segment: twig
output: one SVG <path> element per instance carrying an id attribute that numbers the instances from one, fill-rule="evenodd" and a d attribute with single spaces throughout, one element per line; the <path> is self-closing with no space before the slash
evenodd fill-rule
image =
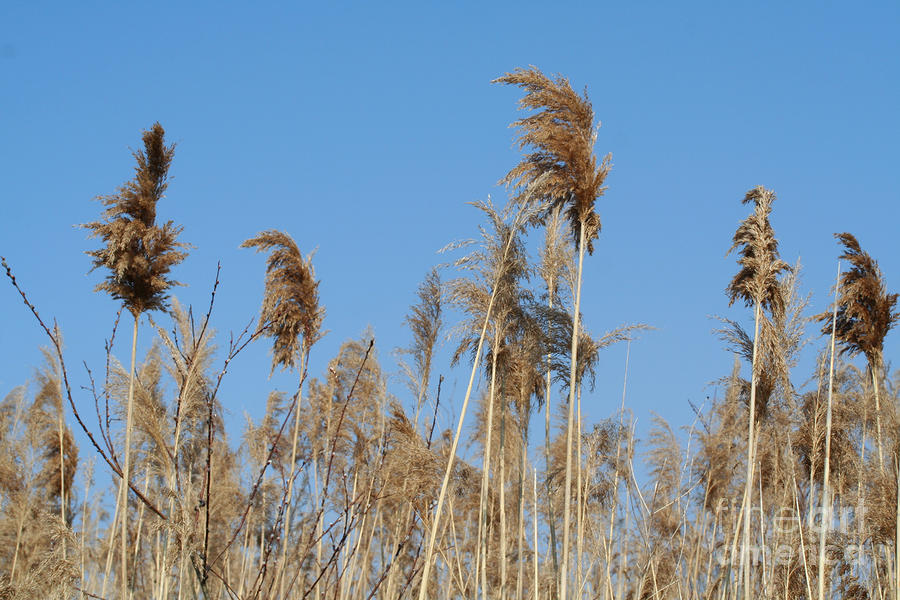
<path id="1" fill-rule="evenodd" d="M 269 452 L 248 498 L 247 503 L 237 527 L 234 531 L 228 542 L 216 557 L 210 564 L 215 565 L 235 541 L 246 522 L 247 516 L 264 477 L 266 471 L 270 465 L 284 430 L 293 412 L 296 402 L 292 402 L 278 431 L 270 446 Z"/>
<path id="2" fill-rule="evenodd" d="M 48 327 L 42 319 L 34 305 L 29 301 L 25 293 L 19 286 L 5 258 L 0 256 L 0 262 L 5 270 L 8 278 L 51 341 L 60 364 L 61 371 L 68 401 L 77 422 L 99 454 L 117 476 L 123 477 L 122 470 L 115 464 L 111 460 L 100 446 L 91 432 L 86 426 L 77 410 L 72 395 L 59 338 Z M 163 520 L 168 519 L 130 480 L 127 485 L 147 507 Z"/>

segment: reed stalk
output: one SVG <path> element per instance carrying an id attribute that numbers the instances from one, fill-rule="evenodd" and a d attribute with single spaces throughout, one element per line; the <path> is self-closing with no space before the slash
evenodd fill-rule
<path id="1" fill-rule="evenodd" d="M 841 292 L 840 283 L 840 261 L 838 261 L 834 308 L 830 346 L 829 382 L 826 415 L 826 429 L 822 500 L 820 512 L 821 518 L 819 533 L 818 564 L 818 600 L 825 600 L 825 546 L 826 530 L 830 528 L 831 522 L 831 500 L 829 483 L 830 473 L 831 443 L 835 348 L 837 325 L 837 314 Z"/>

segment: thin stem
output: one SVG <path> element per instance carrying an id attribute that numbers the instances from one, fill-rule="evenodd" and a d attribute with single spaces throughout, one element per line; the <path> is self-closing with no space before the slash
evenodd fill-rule
<path id="1" fill-rule="evenodd" d="M 879 462 L 879 466 L 882 474 L 884 474 L 884 464 L 882 438 L 881 411 L 878 379 L 879 365 L 880 362 L 877 356 L 871 362 L 869 367 L 873 384 L 875 403 L 876 423 L 877 446 Z"/>
<path id="2" fill-rule="evenodd" d="M 489 493 L 490 477 L 490 456 L 492 444 L 493 422 L 493 415 L 495 392 L 497 361 L 499 349 L 499 333 L 495 331 L 491 367 L 491 376 L 488 406 L 487 425 L 483 455 L 482 476 L 479 504 L 478 543 L 479 558 L 476 567 L 476 573 L 480 573 L 481 591 L 482 600 L 486 600 L 489 596 L 487 585 L 487 541 L 488 537 L 487 528 L 487 501 Z"/>
<path id="3" fill-rule="evenodd" d="M 577 354 L 579 334 L 580 308 L 586 224 L 583 218 L 579 226 L 578 265 L 573 318 L 573 332 L 571 346 L 571 356 L 566 447 L 566 472 L 565 476 L 562 563 L 560 575 L 560 600 L 567 600 L 567 588 L 569 557 L 571 508 L 572 466 L 573 437 L 576 424 L 574 415 L 575 403 Z"/>
<path id="4" fill-rule="evenodd" d="M 550 355 L 549 352 L 546 359 L 545 410 L 545 447 L 544 445 L 546 466 L 545 487 L 547 497 L 550 540 L 550 550 L 554 584 L 551 597 L 555 597 L 559 590 L 559 567 L 557 550 L 556 520 L 554 511 L 550 477 L 551 469 L 551 457 L 550 453 L 551 437 L 550 428 L 551 420 L 550 416 L 551 410 L 551 378 Z M 548 288 L 549 308 L 553 308 L 553 291 Z"/>
<path id="5" fill-rule="evenodd" d="M 900 600 L 900 457 L 895 456 L 895 462 L 897 473 L 896 478 L 897 488 L 895 519 L 895 535 L 894 562 L 895 566 L 894 573 L 894 594 L 895 600 Z"/>
<path id="6" fill-rule="evenodd" d="M 65 461 L 64 430 L 63 411 L 64 413 L 61 385 L 59 391 L 59 401 L 57 421 L 58 431 L 59 457 L 60 479 L 60 514 L 63 527 L 67 527 L 66 508 L 67 496 L 66 498 Z M 64 535 L 62 538 L 62 552 L 64 561 L 67 554 L 66 539 Z"/>
<path id="7" fill-rule="evenodd" d="M 533 556 L 532 560 L 533 564 L 533 596 L 534 600 L 538 600 L 539 596 L 539 579 L 538 548 L 538 508 L 537 485 L 537 471 L 536 467 L 533 471 L 532 501 L 533 499 Z"/>
<path id="8" fill-rule="evenodd" d="M 831 503 L 829 483 L 833 394 L 833 385 L 837 312 L 840 293 L 840 261 L 838 261 L 838 276 L 835 291 L 835 299 L 832 328 L 831 343 L 831 353 L 829 373 L 829 382 L 827 402 L 826 421 L 825 455 L 824 464 L 822 502 L 820 509 L 821 518 L 819 532 L 818 565 L 818 600 L 825 600 L 825 576 L 824 571 L 825 563 L 825 538 L 826 530 L 830 524 Z"/>
<path id="9" fill-rule="evenodd" d="M 456 430 L 451 447 L 447 465 L 442 482 L 429 533 L 423 565 L 418 600 L 425 600 L 427 593 L 428 583 L 434 550 L 434 544 L 436 539 L 443 506 L 446 496 L 466 413 L 468 406 L 483 347 L 484 340 L 491 317 L 496 295 L 497 285 L 501 274 L 497 273 L 486 312 L 485 318 L 474 358 L 473 365 Z M 514 238 L 512 231 L 505 246 L 501 264 L 505 261 Z"/>
<path id="10" fill-rule="evenodd" d="M 125 441 L 125 455 L 123 475 L 120 485 L 122 489 L 120 496 L 122 507 L 120 512 L 121 520 L 121 557 L 120 570 L 121 574 L 120 591 L 120 598 L 128 598 L 128 579 L 127 575 L 128 549 L 128 496 L 127 487 L 130 483 L 131 467 L 131 439 L 133 426 L 134 392 L 136 352 L 139 318 L 139 314 L 134 314 L 134 320 L 129 379 L 129 391 L 128 396 Z"/>
<path id="11" fill-rule="evenodd" d="M 744 582 L 744 600 L 750 600 L 752 580 L 750 570 L 750 538 L 751 526 L 750 519 L 752 507 L 752 485 L 755 462 L 754 449 L 754 433 L 756 417 L 757 362 L 758 354 L 759 323 L 761 316 L 761 303 L 757 300 L 755 307 L 755 324 L 753 350 L 751 366 L 751 385 L 748 421 L 748 450 L 745 489 L 743 501 L 743 547 L 741 551 L 741 560 Z"/>
<path id="12" fill-rule="evenodd" d="M 282 545 L 282 553 L 275 581 L 281 580 L 279 591 L 280 597 L 284 597 L 285 570 L 290 531 L 291 513 L 293 494 L 300 423 L 300 412 L 303 384 L 306 374 L 306 365 L 308 353 L 304 350 L 301 354 L 300 373 L 300 380 L 296 397 L 290 468 L 288 472 L 288 490 L 285 509 L 284 526 Z"/>

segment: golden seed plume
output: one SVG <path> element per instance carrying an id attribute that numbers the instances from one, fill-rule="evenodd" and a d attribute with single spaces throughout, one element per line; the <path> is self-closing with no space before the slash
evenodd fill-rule
<path id="1" fill-rule="evenodd" d="M 895 309 L 899 294 L 888 294 L 879 265 L 869 254 L 862 250 L 856 238 L 848 232 L 834 235 L 845 249 L 840 258 L 849 262 L 852 267 L 841 276 L 839 301 L 835 329 L 836 338 L 842 345 L 841 352 L 850 356 L 863 353 L 872 365 L 881 356 L 884 339 L 900 318 L 900 314 Z M 823 323 L 823 333 L 830 336 L 832 325 L 832 312 L 816 315 L 817 320 Z"/>
<path id="2" fill-rule="evenodd" d="M 740 299 L 751 307 L 758 301 L 764 309 L 768 309 L 777 314 L 784 311 L 783 299 L 778 289 L 778 277 L 783 272 L 791 270 L 790 266 L 779 258 L 777 242 L 769 220 L 772 204 L 776 197 L 774 192 L 758 185 L 746 193 L 743 204 L 754 203 L 754 212 L 741 222 L 734 235 L 732 245 L 728 253 L 739 250 L 738 262 L 741 268 L 732 280 L 726 291 L 730 299 L 729 305 Z"/>
<path id="3" fill-rule="evenodd" d="M 428 274 L 417 290 L 418 302 L 410 307 L 410 311 L 405 320 L 413 334 L 413 345 L 403 353 L 412 354 L 414 360 L 416 371 L 420 376 L 422 387 L 427 387 L 430 377 L 432 358 L 442 325 L 443 299 L 443 289 L 438 270 L 434 267 Z"/>
<path id="4" fill-rule="evenodd" d="M 46 364 L 34 374 L 38 388 L 29 416 L 33 421 L 32 425 L 40 432 L 44 461 L 39 478 L 47 491 L 55 498 L 61 498 L 65 490 L 71 490 L 78 465 L 78 448 L 71 430 L 68 426 L 63 425 L 61 432 L 57 430 L 58 420 L 64 411 L 58 371 L 55 362 L 47 349 L 42 349 Z M 62 454 L 62 474 L 60 471 L 60 458 Z M 67 495 L 67 504 L 71 502 L 71 495 Z"/>
<path id="5" fill-rule="evenodd" d="M 96 286 L 96 291 L 107 291 L 114 299 L 121 300 L 135 317 L 148 310 L 166 310 L 167 292 L 171 286 L 180 284 L 167 276 L 171 268 L 185 259 L 188 246 L 176 240 L 182 228 L 169 221 L 160 226 L 156 224 L 156 206 L 167 190 L 168 171 L 174 155 L 174 144 L 166 146 L 164 138 L 165 130 L 156 122 L 151 128 L 143 133 L 144 149 L 132 152 L 136 160 L 135 177 L 121 186 L 116 193 L 98 198 L 106 207 L 101 220 L 81 225 L 91 232 L 89 237 L 101 239 L 105 244 L 101 249 L 86 252 L 94 258 L 92 270 L 105 266 L 110 272 L 105 281 Z"/>
<path id="6" fill-rule="evenodd" d="M 241 247 L 254 248 L 259 252 L 270 251 L 267 265 L 264 296 L 259 323 L 261 327 L 271 325 L 267 335 L 273 339 L 273 355 L 272 372 L 279 365 L 283 368 L 293 368 L 299 358 L 319 339 L 324 310 L 319 304 L 318 287 L 310 255 L 304 258 L 293 239 L 286 233 L 275 230 L 267 230 L 244 242 Z"/>
<path id="7" fill-rule="evenodd" d="M 505 332 L 506 322 L 519 307 L 525 290 L 520 284 L 529 280 L 531 271 L 528 265 L 527 251 L 520 231 L 524 223 L 523 212 L 514 210 L 514 206 L 510 204 L 499 210 L 489 201 L 471 203 L 477 208 L 483 211 L 491 226 L 479 226 L 480 236 L 479 247 L 453 263 L 458 269 L 471 272 L 471 277 L 459 277 L 446 282 L 447 300 L 465 313 L 467 318 L 455 328 L 454 333 L 459 335 L 460 341 L 453 355 L 452 364 L 456 364 L 467 354 L 474 356 L 477 348 L 484 316 L 494 296 L 490 329 L 499 335 Z M 485 362 L 490 360 L 489 353 L 484 353 Z"/>
<path id="8" fill-rule="evenodd" d="M 493 82 L 517 86 L 525 90 L 525 96 L 519 101 L 520 109 L 539 111 L 512 123 L 520 131 L 518 140 L 520 148 L 531 148 L 531 152 L 500 181 L 518 188 L 517 202 L 547 205 L 548 210 L 542 212 L 538 220 L 543 223 L 552 207 L 564 206 L 577 244 L 581 224 L 584 222 L 588 253 L 593 251 L 593 240 L 597 238 L 601 225 L 599 216 L 595 210 L 595 200 L 605 192 L 604 182 L 610 168 L 610 154 L 598 162 L 594 152 L 596 137 L 593 108 L 586 94 L 578 95 L 565 77 L 550 78 L 533 65 L 527 69 L 517 69 L 498 78 Z"/>

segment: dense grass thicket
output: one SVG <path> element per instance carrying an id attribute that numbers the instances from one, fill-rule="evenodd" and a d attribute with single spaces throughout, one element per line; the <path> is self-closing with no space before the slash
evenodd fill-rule
<path id="1" fill-rule="evenodd" d="M 83 225 L 97 244 L 87 252 L 103 279 L 96 289 L 122 303 L 111 319 L 106 362 L 83 390 L 73 385 L 57 325 L 44 319 L 4 258 L 8 292 L 22 296 L 24 313 L 48 336 L 44 362 L 29 385 L 14 389 L 0 403 L 0 598 L 241 599 L 703 599 L 900 598 L 900 373 L 891 374 L 883 342 L 900 317 L 877 263 L 851 233 L 837 233 L 834 305 L 812 307 L 797 286 L 799 268 L 781 260 L 769 215 L 777 206 L 775 192 L 760 186 L 734 196 L 749 212 L 733 234 L 734 279 L 722 283 L 734 311 L 719 321 L 723 350 L 736 354 L 732 372 L 716 374 L 725 392 L 695 411 L 695 420 L 682 436 L 658 418 L 644 444 L 637 444 L 633 417 L 624 402 L 599 423 L 582 420 L 582 400 L 591 394 L 595 367 L 606 346 L 631 342 L 647 325 L 628 325 L 596 337 L 582 325 L 584 261 L 604 261 L 592 244 L 602 232 L 597 205 L 612 163 L 594 152 L 598 125 L 590 101 L 561 77 L 548 77 L 534 67 L 507 73 L 495 82 L 520 88 L 523 117 L 515 122 L 522 158 L 502 179 L 510 191 L 509 204 L 475 203 L 481 221 L 474 240 L 444 248 L 451 262 L 426 274 L 406 321 L 411 339 L 401 362 L 412 393 L 389 390 L 374 338 L 348 340 L 322 373 L 309 373 L 310 358 L 327 324 L 312 260 L 286 231 L 261 231 L 242 244 L 266 259 L 260 316 L 226 341 L 214 331 L 215 286 L 208 307 L 183 307 L 172 295 L 177 267 L 189 253 L 178 225 L 156 215 L 175 153 L 159 123 L 144 132 L 132 178 L 107 197 L 99 220 Z M 273 370 L 291 372 L 297 386 L 292 393 L 269 392 L 264 417 L 227 431 L 218 393 L 227 369 L 250 344 L 271 344 Z M 443 422 L 437 345 L 451 339 L 453 364 L 471 370 L 456 422 Z M 797 372 L 798 356 L 809 343 L 821 348 L 813 372 Z M 95 469 L 113 478 L 112 489 L 97 489 Z M 110 350 L 116 340 L 131 356 L 120 363 Z M 535 257 L 528 252 L 528 235 L 541 240 Z M 138 356 L 138 338 L 151 349 Z"/>

